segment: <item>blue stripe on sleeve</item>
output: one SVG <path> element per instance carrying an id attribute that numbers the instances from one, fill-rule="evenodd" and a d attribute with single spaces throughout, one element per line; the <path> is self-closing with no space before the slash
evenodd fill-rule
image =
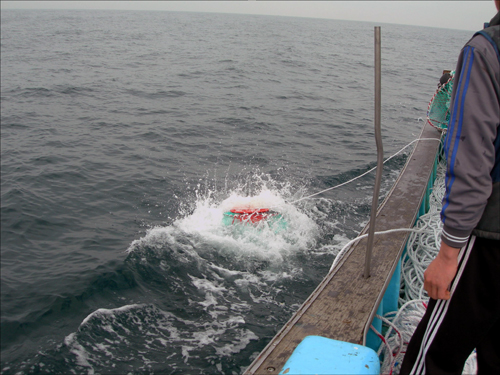
<path id="1" fill-rule="evenodd" d="M 470 75 L 474 60 L 473 48 L 469 46 L 464 48 L 464 59 L 465 63 L 462 68 L 458 85 L 458 90 L 456 94 L 452 117 L 449 123 L 449 136 L 446 140 L 445 149 L 446 154 L 449 155 L 450 150 L 452 153 L 449 163 L 449 176 L 446 177 L 446 193 L 442 210 L 442 219 L 444 223 L 446 219 L 444 213 L 449 204 L 449 197 L 455 178 L 454 168 L 463 124 L 463 118 L 464 104 L 470 79 Z M 455 140 L 453 144 L 453 148 L 450 149 L 453 136 L 455 132 Z M 458 122 L 457 117 L 458 108 L 460 108 L 458 115 Z"/>

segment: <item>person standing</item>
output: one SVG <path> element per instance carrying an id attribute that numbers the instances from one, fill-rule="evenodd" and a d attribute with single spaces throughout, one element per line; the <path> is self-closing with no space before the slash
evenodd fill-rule
<path id="1" fill-rule="evenodd" d="M 477 354 L 478 374 L 500 374 L 500 107 L 500 0 L 494 0 L 498 12 L 485 29 L 476 33 L 461 51 L 456 70 L 450 107 L 451 113 L 444 147 L 447 160 L 446 189 L 441 215 L 443 229 L 439 253 L 424 272 L 424 287 L 430 298 L 427 310 L 408 345 L 400 374 L 461 374 L 467 358 L 476 348 Z"/>

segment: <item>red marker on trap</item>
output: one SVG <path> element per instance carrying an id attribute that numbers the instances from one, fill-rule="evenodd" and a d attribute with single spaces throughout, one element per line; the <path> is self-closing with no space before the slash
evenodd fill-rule
<path id="1" fill-rule="evenodd" d="M 281 214 L 278 213 L 267 208 L 233 208 L 228 212 L 224 212 L 223 220 L 223 224 L 227 226 L 236 224 L 245 225 L 249 224 L 255 226 L 262 222 L 266 222 L 270 226 L 277 225 L 279 229 L 286 229 L 287 224 L 283 219 Z"/>

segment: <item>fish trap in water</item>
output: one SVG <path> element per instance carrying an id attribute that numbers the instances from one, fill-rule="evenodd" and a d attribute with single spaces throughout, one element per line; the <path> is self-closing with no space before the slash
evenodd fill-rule
<path id="1" fill-rule="evenodd" d="M 245 225 L 260 228 L 264 225 L 277 231 L 285 230 L 287 228 L 287 224 L 283 217 L 280 213 L 271 210 L 267 208 L 253 209 L 255 208 L 233 208 L 228 212 L 224 212 L 223 217 L 223 225 L 227 226 L 238 225 Z"/>

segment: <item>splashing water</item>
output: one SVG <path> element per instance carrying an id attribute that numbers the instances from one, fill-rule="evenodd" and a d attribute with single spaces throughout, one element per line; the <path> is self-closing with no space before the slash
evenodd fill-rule
<path id="1" fill-rule="evenodd" d="M 319 227 L 307 214 L 301 211 L 295 206 L 287 203 L 282 191 L 271 189 L 264 185 L 257 194 L 250 196 L 243 194 L 241 189 L 230 192 L 229 196 L 218 201 L 213 198 L 213 192 L 209 191 L 203 195 L 197 191 L 194 211 L 174 221 L 171 226 L 161 227 L 155 227 L 147 231 L 144 237 L 132 243 L 128 250 L 129 253 L 147 244 L 152 245 L 156 248 L 161 247 L 162 241 L 166 244 L 173 245 L 176 241 L 181 242 L 188 240 L 193 244 L 198 255 L 211 251 L 215 251 L 241 261 L 248 266 L 248 261 L 259 261 L 282 262 L 289 255 L 313 246 L 319 234 Z M 287 225 L 285 230 L 276 231 L 271 228 L 263 221 L 255 225 L 237 225 L 229 226 L 223 225 L 223 214 L 235 207 L 256 208 L 269 208 L 281 214 Z M 285 186 L 285 195 L 290 186 Z"/>
<path id="2" fill-rule="evenodd" d="M 57 351 L 57 356 L 64 356 L 69 367 L 90 374 L 99 373 L 110 368 L 117 372 L 227 373 L 248 364 L 267 341 L 270 332 L 284 324 L 323 276 L 318 270 L 319 265 L 330 263 L 332 242 L 321 243 L 324 232 L 318 221 L 328 228 L 334 227 L 334 220 L 326 214 L 337 203 L 323 199 L 302 203 L 300 207 L 286 202 L 296 200 L 301 191 L 291 194 L 291 185 L 286 183 L 281 186 L 271 179 L 256 179 L 260 182 L 251 188 L 240 186 L 224 195 L 208 188 L 203 195 L 199 186 L 196 190 L 195 199 L 172 224 L 150 228 L 143 237 L 130 243 L 126 264 L 143 292 L 141 297 L 134 296 L 124 306 L 109 309 L 99 308 L 84 319 L 77 331 L 68 335 Z M 283 230 L 277 231 L 262 222 L 252 225 L 223 225 L 223 213 L 234 207 L 269 208 L 281 214 L 287 225 Z"/>

